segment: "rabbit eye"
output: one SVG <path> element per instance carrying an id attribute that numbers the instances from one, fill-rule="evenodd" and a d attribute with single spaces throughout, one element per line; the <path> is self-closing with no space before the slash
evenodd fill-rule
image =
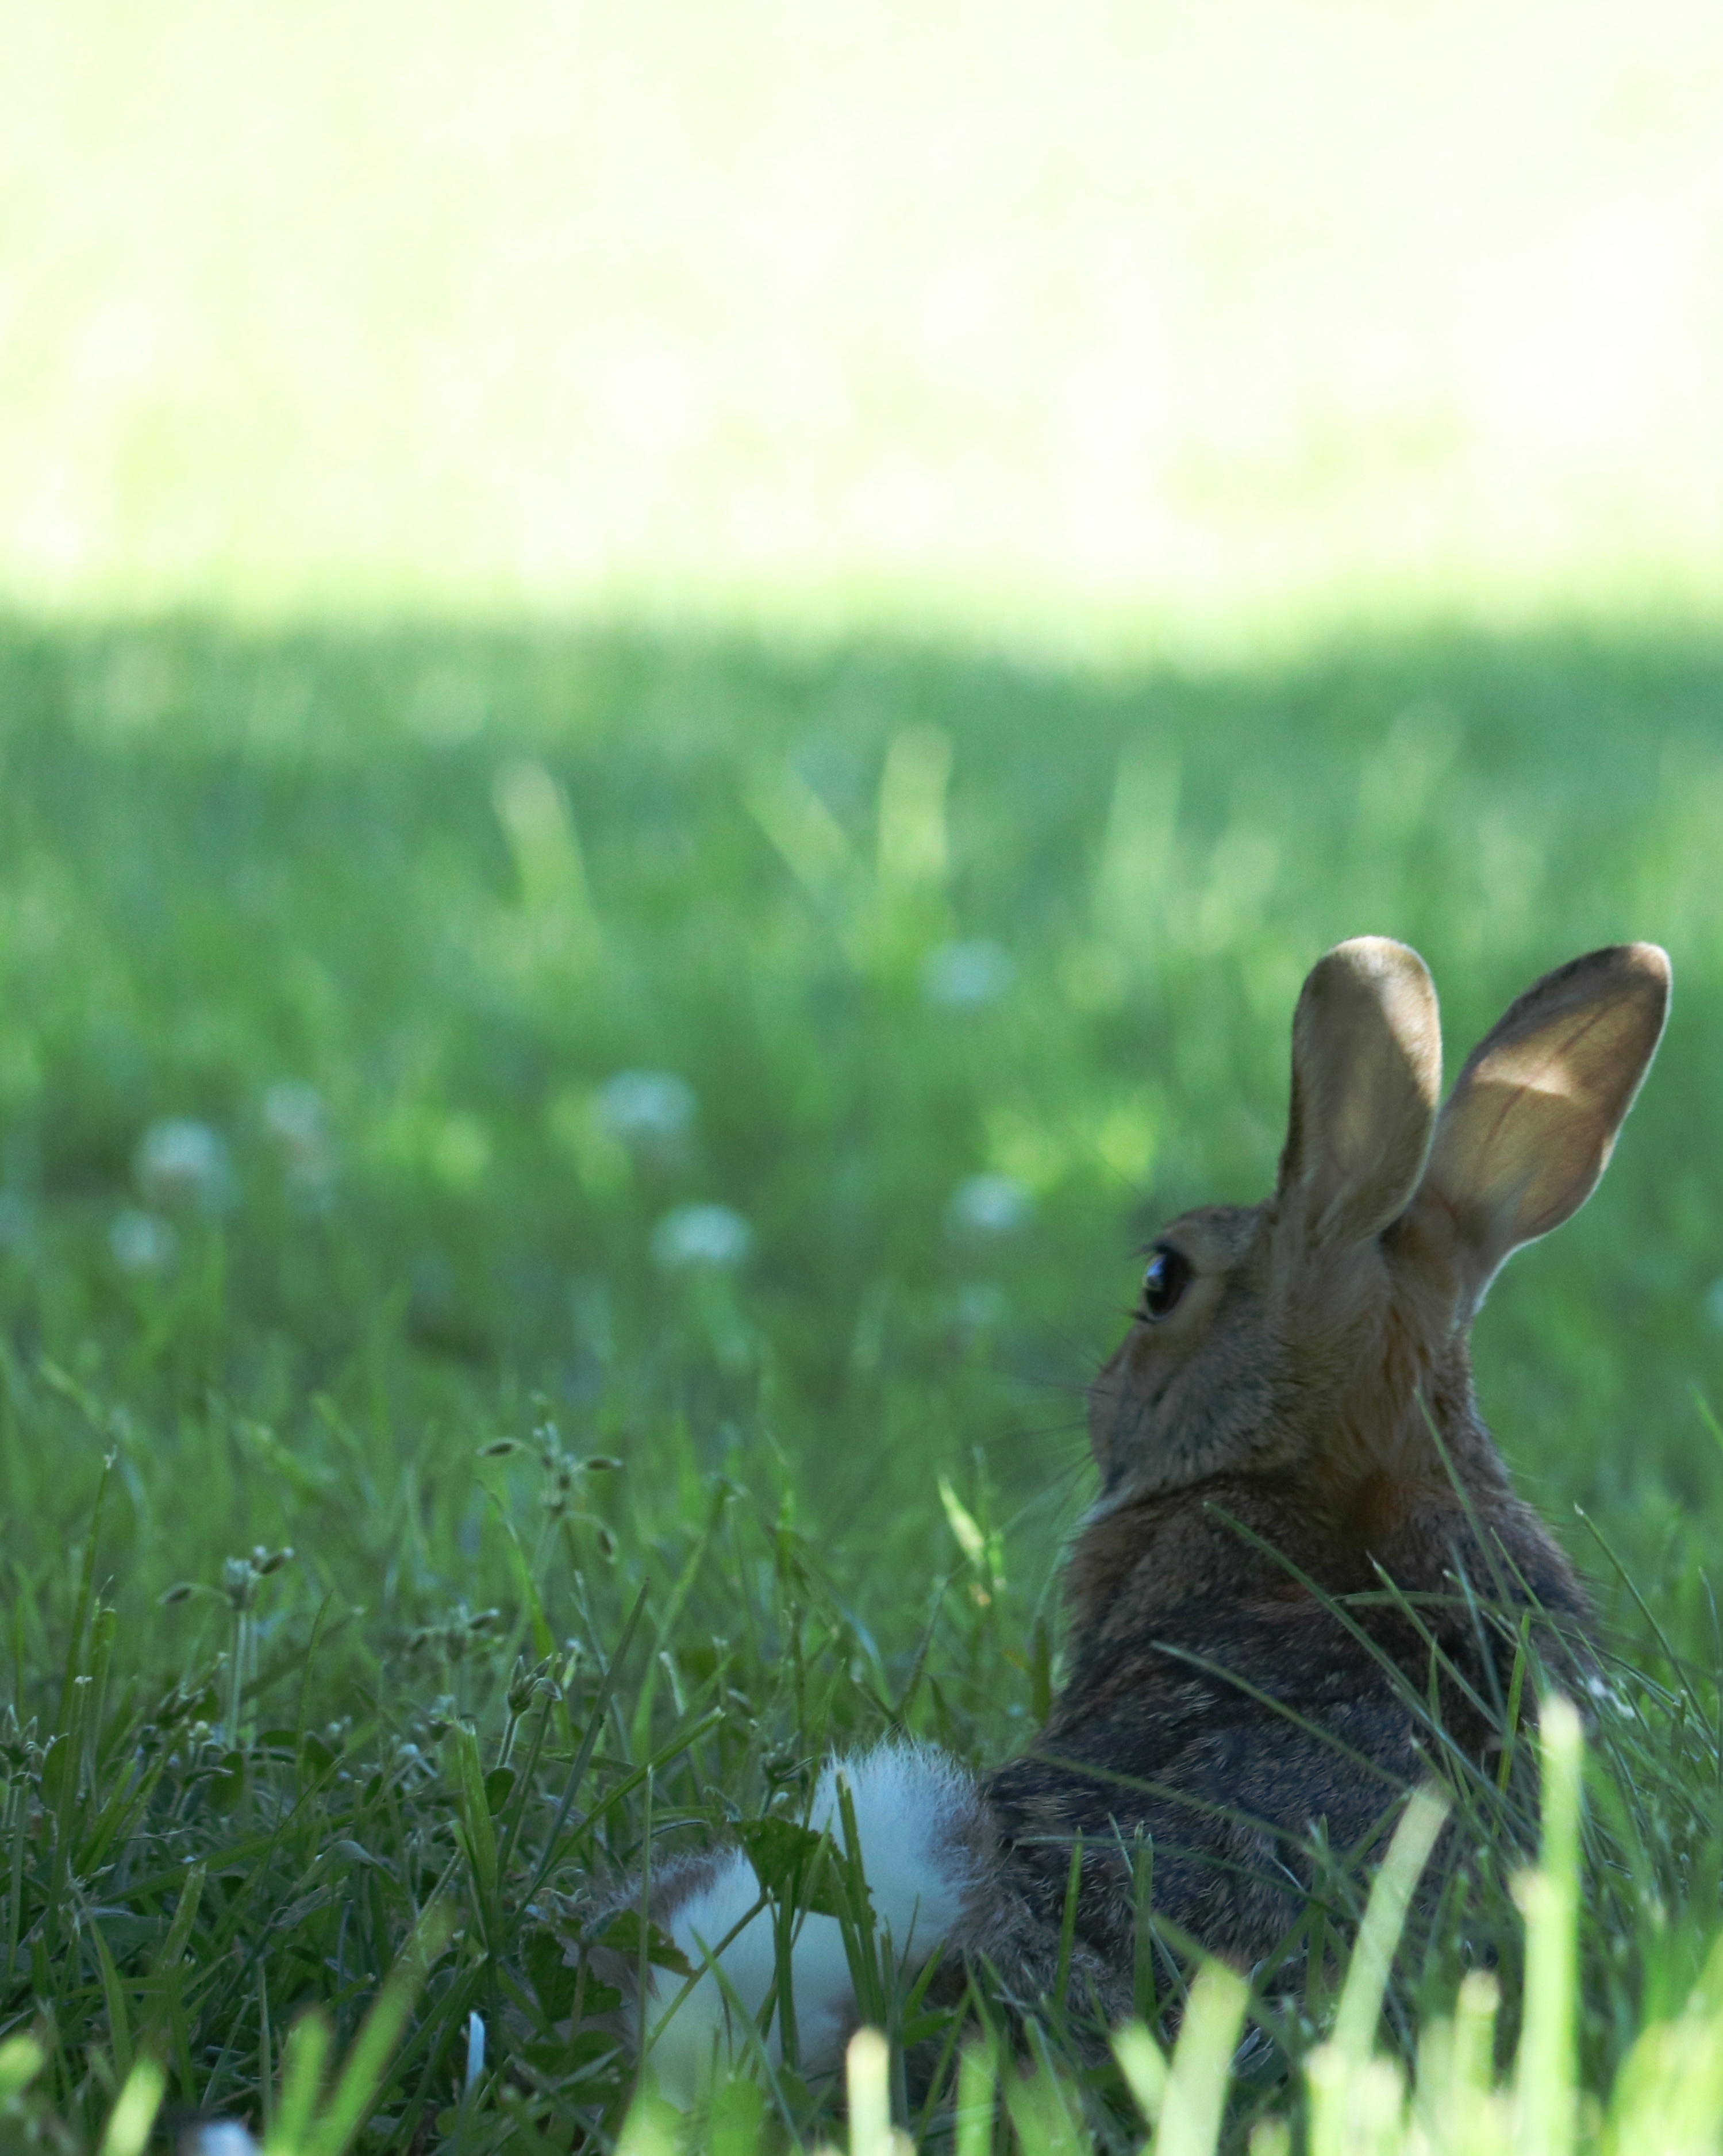
<path id="1" fill-rule="evenodd" d="M 1156 1249 L 1145 1273 L 1143 1283 L 1143 1315 L 1151 1322 L 1166 1317 L 1181 1301 L 1193 1276 L 1192 1266 L 1182 1254 L 1169 1245 Z"/>

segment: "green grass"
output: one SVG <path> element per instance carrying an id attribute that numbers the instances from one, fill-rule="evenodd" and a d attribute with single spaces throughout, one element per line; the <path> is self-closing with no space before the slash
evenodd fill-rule
<path id="1" fill-rule="evenodd" d="M 136 2058 L 161 2060 L 167 2103 L 269 2122 L 286 2030 L 320 2002 L 345 2044 L 429 1903 L 453 1913 L 361 2145 L 560 2148 L 619 2127 L 632 2071 L 595 2036 L 569 2038 L 550 1898 L 800 1788 L 822 1750 L 901 1723 L 986 1761 L 1026 1733 L 1057 1645 L 1056 1553 L 1087 1490 L 1079 1390 L 1133 1292 L 1133 1249 L 1158 1212 L 1265 1188 L 1279 1139 L 1290 1003 L 1310 958 L 1349 933 L 1393 932 L 1426 952 L 1445 999 L 1451 1063 L 1537 971 L 1623 935 L 1665 942 L 1678 983 L 1669 1038 L 1601 1193 L 1577 1223 L 1508 1270 L 1477 1332 L 1482 1395 L 1510 1460 L 1594 1579 L 1628 1672 L 1592 1737 L 1580 2047 L 1586 2086 L 1602 2095 L 1644 2021 L 1678 2012 L 1715 1927 L 1723 1851 L 1710 1563 L 1723 1529 L 1723 1455 L 1703 1402 L 1722 1399 L 1723 926 L 1723 650 L 1573 640 L 1381 644 L 1276 674 L 1082 680 L 879 644 L 798 659 L 718 641 L 410 633 L 250 640 L 192 625 L 100 636 L 12 625 L 0 635 L 0 1400 L 8 1787 L 0 1851 L 0 2035 L 36 2033 L 40 2103 L 85 2147 Z M 1515 2041 L 1521 1933 L 1505 1882 L 1536 1829 L 1523 1776 L 1504 1799 L 1505 1831 L 1401 1953 L 1384 2037 L 1408 2052 L 1473 1957 L 1496 1961 Z M 1301 2112 L 1300 2073 L 1333 2011 L 1320 1973 L 1289 1999 L 1261 1983 L 1238 2116 Z M 607 1081 L 627 1070 L 674 1073 L 695 1102 L 680 1137 L 620 1135 Z M 675 1265 L 665 1219 L 690 1204 L 731 1208 L 751 1233 L 739 1265 Z M 1067 2091 L 1105 2143 L 1131 2141 L 1124 2083 L 1089 2069 Z M 788 2086 L 763 2099 L 770 2131 L 823 2132 L 819 2099 Z M 710 2133 L 742 2148 L 761 2098 L 741 2092 Z M 487 2072 L 462 2100 L 470 2013 L 487 2026 Z M 966 969 L 994 998 L 956 1007 Z"/>

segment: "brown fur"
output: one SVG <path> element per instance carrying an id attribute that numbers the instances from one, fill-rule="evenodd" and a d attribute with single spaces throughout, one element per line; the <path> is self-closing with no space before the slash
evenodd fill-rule
<path id="1" fill-rule="evenodd" d="M 1448 1656 L 1487 1699 L 1505 1676 L 1458 1591 L 1462 1576 L 1482 1601 L 1539 1607 L 1554 1624 L 1583 1625 L 1587 1599 L 1566 1557 L 1513 1486 L 1474 1401 L 1469 1328 L 1492 1275 L 1512 1248 L 1568 1217 L 1593 1187 L 1661 1033 L 1669 964 L 1652 946 L 1622 946 L 1574 960 L 1520 997 L 1470 1060 L 1438 1122 L 1440 1040 L 1433 988 L 1416 953 L 1377 938 L 1331 952 L 1307 981 L 1295 1020 L 1292 1108 L 1276 1193 L 1257 1207 L 1206 1207 L 1172 1223 L 1161 1240 L 1192 1265 L 1192 1285 L 1167 1317 L 1136 1322 L 1091 1388 L 1089 1420 L 1102 1491 L 1067 1566 L 1069 1680 L 1034 1743 L 982 1785 L 997 1834 L 990 1883 L 959 1943 L 992 1959 L 1018 1995 L 1033 1999 L 1053 1981 L 1074 1839 L 1085 1841 L 1073 1978 L 1114 2014 L 1128 2005 L 1137 1925 L 1131 1871 L 1120 1845 L 1152 1844 L 1154 1909 L 1215 1953 L 1246 1964 L 1268 1953 L 1295 1918 L 1313 1832 L 1342 1851 L 1367 1841 L 1397 1794 L 1427 1772 L 1419 1722 L 1382 1665 L 1321 1600 L 1380 1589 L 1383 1576 L 1412 1597 Z M 1401 1610 L 1377 1603 L 1354 1614 L 1417 1697 L 1428 1695 L 1431 1650 Z M 1492 1732 L 1451 1682 L 1442 1691 L 1449 1732 L 1479 1753 Z"/>

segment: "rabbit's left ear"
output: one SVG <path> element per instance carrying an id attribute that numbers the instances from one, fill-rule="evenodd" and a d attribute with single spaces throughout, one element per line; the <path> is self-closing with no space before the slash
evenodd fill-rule
<path id="1" fill-rule="evenodd" d="M 1276 1214 L 1305 1242 L 1330 1245 L 1362 1241 L 1379 1233 L 1403 1210 L 1418 1184 L 1429 1146 L 1442 1078 L 1439 1015 L 1433 984 L 1421 957 L 1408 947 L 1384 937 L 1363 937 L 1340 944 L 1318 962 L 1304 984 L 1294 1019 L 1291 1107 L 1275 1202 Z"/>
<path id="2" fill-rule="evenodd" d="M 1579 957 L 1541 978 L 1516 1000 L 1469 1059 L 1443 1111 L 1419 1197 L 1421 1212 L 1431 1202 L 1452 1219 L 1474 1304 L 1510 1251 L 1559 1225 L 1577 1210 L 1595 1188 L 1660 1040 L 1668 1009 L 1671 969 L 1666 952 L 1653 944 L 1607 947 Z"/>

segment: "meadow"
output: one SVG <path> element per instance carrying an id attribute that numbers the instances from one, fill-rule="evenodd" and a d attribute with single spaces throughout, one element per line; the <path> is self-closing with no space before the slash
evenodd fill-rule
<path id="1" fill-rule="evenodd" d="M 1675 961 L 1671 1030 L 1602 1190 L 1578 1221 L 1509 1267 L 1477 1329 L 1480 1393 L 1508 1457 L 1595 1584 L 1621 1676 L 1590 1734 L 1577 1988 L 1581 2135 L 1618 2145 L 1642 2030 L 1682 2012 L 1717 1926 L 1723 1821 L 1713 1559 L 1723 1525 L 1722 931 L 1723 649 L 1695 639 L 1387 638 L 1270 671 L 1066 674 L 878 640 L 816 650 L 654 634 L 34 627 L 0 629 L 0 1471 L 4 1489 L 6 1802 L 0 1851 L 0 2142 L 129 2156 L 115 2091 L 159 2065 L 163 2118 L 228 2117 L 295 2148 L 602 2148 L 622 2130 L 635 2083 L 562 1958 L 587 1889 L 730 1818 L 792 1810 L 823 1749 L 905 1727 L 986 1762 L 1021 1741 L 1059 1675 L 1058 1552 L 1089 1488 L 1080 1389 L 1133 1298 L 1136 1248 L 1171 1210 L 1267 1188 L 1282 1131 L 1290 1008 L 1309 962 L 1344 935 L 1388 932 L 1424 952 L 1442 993 L 1451 1064 L 1535 973 L 1602 941 L 1655 937 Z M 1498 1838 L 1395 1962 L 1380 2041 L 1409 2059 L 1478 1965 L 1500 1973 L 1505 2061 L 1518 2035 L 1522 1925 L 1508 1885 L 1538 1835 L 1524 1744 Z M 1336 1951 L 1291 1991 L 1259 1974 L 1226 2133 L 1311 2132 L 1307 2066 L 1332 2021 Z M 1015 2129 L 1025 2148 L 1137 2145 L 1131 2076 L 1076 2062 L 1054 2015 Z M 342 2052 L 412 1937 L 417 1987 L 336 2108 L 305 2123 L 315 2032 L 281 2083 L 286 2032 L 316 2006 Z M 700 2133 L 723 2149 L 833 2133 L 831 2093 L 743 2069 Z M 900 2035 L 956 2031 L 903 1998 L 881 2001 Z M 1366 1882 L 1336 1866 L 1331 1905 L 1342 1931 Z M 631 2146 L 669 2146 L 664 2118 L 638 2112 Z"/>

